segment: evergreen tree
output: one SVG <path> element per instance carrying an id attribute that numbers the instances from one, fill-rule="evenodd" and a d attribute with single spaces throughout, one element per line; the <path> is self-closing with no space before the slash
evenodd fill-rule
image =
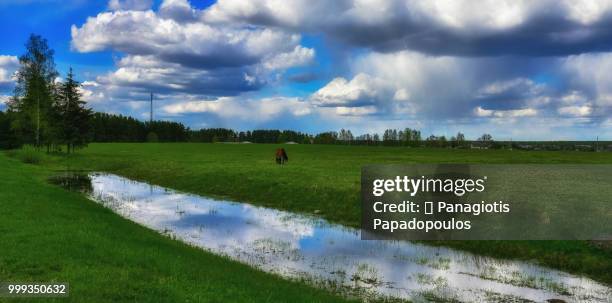
<path id="1" fill-rule="evenodd" d="M 80 83 L 74 79 L 74 74 L 72 68 L 70 68 L 65 81 L 60 84 L 56 97 L 55 107 L 58 114 L 58 119 L 61 123 L 61 132 L 60 139 L 61 143 L 66 144 L 68 154 L 76 148 L 82 147 L 87 145 L 89 137 L 89 126 L 92 115 L 92 111 L 85 107 L 86 102 L 81 99 L 81 95 L 79 91 Z"/>

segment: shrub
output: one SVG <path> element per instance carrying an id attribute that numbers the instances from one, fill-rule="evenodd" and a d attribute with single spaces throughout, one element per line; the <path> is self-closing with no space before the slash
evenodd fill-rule
<path id="1" fill-rule="evenodd" d="M 18 159 L 25 163 L 32 164 L 38 164 L 42 162 L 42 157 L 41 153 L 34 148 L 30 146 L 24 146 L 23 148 L 16 153 Z"/>

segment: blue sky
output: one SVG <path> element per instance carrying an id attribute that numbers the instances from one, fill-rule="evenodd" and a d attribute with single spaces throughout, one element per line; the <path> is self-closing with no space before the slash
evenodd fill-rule
<path id="1" fill-rule="evenodd" d="M 140 119 L 148 118 L 147 96 L 151 91 L 156 95 L 155 118 L 182 122 L 191 127 L 227 127 L 236 129 L 279 128 L 315 132 L 348 128 L 354 133 L 381 132 L 386 128 L 419 128 L 425 133 L 451 136 L 460 130 L 473 139 L 486 131 L 501 139 L 612 139 L 612 76 L 607 76 L 612 68 L 612 1 L 471 1 L 419 0 L 385 1 L 350 0 L 326 1 L 307 0 L 277 1 L 118 0 L 102 1 L 68 0 L 0 0 L 0 102 L 5 102 L 13 87 L 12 75 L 18 67 L 17 60 L 30 33 L 43 35 L 54 50 L 58 70 L 62 75 L 72 66 L 83 85 L 82 95 L 95 110 L 130 115 Z"/>

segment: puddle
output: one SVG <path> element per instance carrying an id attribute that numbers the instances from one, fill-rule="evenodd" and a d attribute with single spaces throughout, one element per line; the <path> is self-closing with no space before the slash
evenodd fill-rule
<path id="1" fill-rule="evenodd" d="M 90 194 L 92 199 L 110 208 L 122 216 L 167 235 L 220 255 L 224 255 L 262 270 L 294 279 L 304 280 L 322 287 L 326 287 L 364 298 L 397 298 L 417 301 L 436 300 L 478 302 L 540 302 L 555 299 L 571 302 L 610 302 L 612 288 L 589 279 L 518 261 L 500 260 L 440 247 L 433 247 L 407 242 L 381 241 L 362 241 L 358 230 L 327 223 L 326 221 L 286 212 L 239 203 L 220 201 L 137 182 L 111 174 L 90 174 L 92 190 Z"/>
<path id="2" fill-rule="evenodd" d="M 92 182 L 90 177 L 87 172 L 72 171 L 67 171 L 62 171 L 59 174 L 52 176 L 48 179 L 50 183 L 60 186 L 68 190 L 72 191 L 76 191 L 86 193 L 92 193 Z"/>

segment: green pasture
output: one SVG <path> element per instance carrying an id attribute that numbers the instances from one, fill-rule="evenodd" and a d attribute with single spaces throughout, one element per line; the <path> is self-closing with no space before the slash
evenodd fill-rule
<path id="1" fill-rule="evenodd" d="M 535 163 L 612 164 L 612 153 L 491 150 L 467 150 L 358 146 L 318 145 L 284 145 L 288 153 L 289 164 L 281 167 L 274 163 L 274 150 L 281 145 L 267 144 L 231 144 L 157 143 L 145 144 L 111 143 L 107 144 L 93 144 L 73 155 L 48 155 L 30 150 L 7 152 L 11 155 L 49 170 L 60 169 L 73 169 L 110 172 L 132 178 L 184 191 L 297 212 L 315 214 L 337 223 L 357 227 L 360 219 L 360 169 L 365 164 L 415 163 Z M 428 242 L 433 245 L 443 245 L 497 257 L 521 259 L 575 273 L 584 274 L 606 283 L 612 283 L 612 252 L 603 245 L 584 241 L 448 241 L 444 242 Z"/>
<path id="2" fill-rule="evenodd" d="M 46 302 L 51 301 L 68 302 L 343 302 L 347 301 L 328 291 L 311 287 L 302 282 L 285 280 L 279 277 L 261 272 L 250 267 L 181 243 L 159 234 L 118 216 L 108 209 L 87 199 L 79 193 L 66 191 L 47 182 L 47 178 L 54 173 L 46 167 L 27 165 L 0 153 L 0 281 L 22 283 L 45 282 L 68 282 L 70 286 L 69 297 L 53 299 L 29 298 L 0 298 L 0 302 Z"/>

